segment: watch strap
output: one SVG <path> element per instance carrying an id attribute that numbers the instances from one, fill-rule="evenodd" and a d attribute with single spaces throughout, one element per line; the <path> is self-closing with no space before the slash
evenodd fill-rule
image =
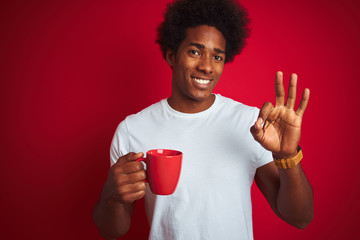
<path id="1" fill-rule="evenodd" d="M 285 159 L 278 159 L 274 158 L 275 165 L 279 168 L 284 169 L 294 168 L 301 160 L 302 160 L 303 156 L 302 150 L 299 145 L 298 148 L 298 152 L 294 157 Z"/>

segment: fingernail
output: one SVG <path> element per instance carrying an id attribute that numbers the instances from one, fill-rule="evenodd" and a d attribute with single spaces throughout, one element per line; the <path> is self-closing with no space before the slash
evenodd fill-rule
<path id="1" fill-rule="evenodd" d="M 258 129 L 258 124 L 256 123 L 259 121 L 260 121 L 260 125 L 261 125 L 263 121 L 262 118 L 258 118 L 257 122 L 256 121 L 254 125 L 255 125 L 255 129 L 257 129 L 258 131 L 259 127 Z"/>

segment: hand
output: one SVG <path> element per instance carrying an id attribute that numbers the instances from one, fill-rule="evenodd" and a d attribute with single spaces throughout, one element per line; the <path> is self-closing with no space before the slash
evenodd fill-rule
<path id="1" fill-rule="evenodd" d="M 259 142 L 264 148 L 272 152 L 275 158 L 290 158 L 297 154 L 297 147 L 300 139 L 302 118 L 309 100 L 310 94 L 310 90 L 306 88 L 303 92 L 302 98 L 298 108 L 295 113 L 294 109 L 296 94 L 297 74 L 291 74 L 287 100 L 285 106 L 285 92 L 283 84 L 283 76 L 282 72 L 277 72 L 275 82 L 276 100 L 276 104 L 275 108 L 269 101 L 265 103 L 260 110 L 259 116 L 257 120 L 250 130 L 255 140 Z"/>
<path id="2" fill-rule="evenodd" d="M 107 198 L 121 203 L 131 203 L 145 196 L 145 183 L 146 173 L 144 170 L 143 163 L 134 161 L 137 159 L 143 157 L 143 153 L 135 153 L 131 152 L 119 158 L 117 162 L 110 168 L 107 181 L 106 182 L 104 188 L 105 193 L 104 194 Z"/>

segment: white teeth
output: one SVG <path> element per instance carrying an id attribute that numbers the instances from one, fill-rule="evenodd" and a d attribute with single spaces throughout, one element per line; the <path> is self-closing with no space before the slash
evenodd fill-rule
<path id="1" fill-rule="evenodd" d="M 195 81 L 201 84 L 207 84 L 211 81 L 210 80 L 206 80 L 202 79 L 194 78 Z"/>

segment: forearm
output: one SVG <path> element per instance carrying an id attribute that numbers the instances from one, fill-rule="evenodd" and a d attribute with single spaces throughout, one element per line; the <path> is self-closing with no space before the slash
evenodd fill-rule
<path id="1" fill-rule="evenodd" d="M 300 164 L 299 163 L 296 167 L 288 169 L 279 169 L 280 184 L 278 193 L 277 198 L 277 209 L 279 214 L 281 218 L 290 224 L 297 227 L 302 229 L 306 227 L 311 221 L 313 217 L 313 195 L 311 186 L 306 177 L 304 173 Z"/>
<path id="2" fill-rule="evenodd" d="M 100 198 L 100 199 L 94 207 L 93 212 L 93 220 L 99 231 L 101 236 L 107 239 L 115 239 L 123 235 L 127 232 L 130 227 L 131 220 L 131 216 L 133 211 L 133 204 L 124 204 L 117 202 Z"/>

